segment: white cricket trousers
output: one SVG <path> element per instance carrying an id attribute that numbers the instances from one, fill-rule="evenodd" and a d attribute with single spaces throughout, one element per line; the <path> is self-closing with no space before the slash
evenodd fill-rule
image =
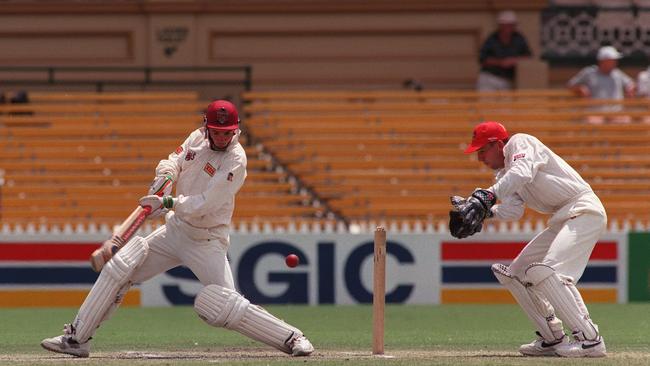
<path id="1" fill-rule="evenodd" d="M 131 279 L 133 283 L 140 283 L 179 265 L 184 265 L 190 269 L 204 286 L 215 284 L 233 290 L 235 290 L 232 272 L 226 255 L 229 245 L 229 227 L 225 224 L 212 229 L 201 229 L 195 228 L 178 219 L 173 212 L 167 214 L 166 224 L 157 229 L 145 238 L 149 247 L 149 253 L 142 265 L 136 270 Z"/>
<path id="2" fill-rule="evenodd" d="M 511 273 L 521 280 L 527 282 L 524 276 L 526 268 L 533 263 L 542 263 L 551 267 L 561 276 L 570 277 L 573 283 L 577 283 L 585 270 L 589 258 L 596 243 L 605 229 L 607 220 L 605 215 L 591 212 L 584 213 L 560 223 L 547 228 L 532 239 L 522 250 L 509 266 Z"/>
<path id="3" fill-rule="evenodd" d="M 488 72 L 480 72 L 477 79 L 476 86 L 476 90 L 480 92 L 483 91 L 507 91 L 513 89 L 513 83 L 509 80 L 492 74 Z"/>

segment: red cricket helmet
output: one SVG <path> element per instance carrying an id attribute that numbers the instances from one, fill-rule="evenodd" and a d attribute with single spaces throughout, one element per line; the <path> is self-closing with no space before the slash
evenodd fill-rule
<path id="1" fill-rule="evenodd" d="M 465 153 L 471 153 L 477 151 L 490 142 L 507 139 L 509 136 L 507 130 L 501 123 L 493 121 L 486 121 L 477 125 L 474 129 L 471 144 L 466 148 Z"/>
<path id="2" fill-rule="evenodd" d="M 207 128 L 212 129 L 225 131 L 236 130 L 239 126 L 239 119 L 237 110 L 234 104 L 225 100 L 218 100 L 209 104 L 205 113 L 204 114 L 204 121 Z"/>

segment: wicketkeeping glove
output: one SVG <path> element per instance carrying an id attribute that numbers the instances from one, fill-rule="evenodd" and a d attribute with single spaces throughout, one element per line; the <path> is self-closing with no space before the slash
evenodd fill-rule
<path id="1" fill-rule="evenodd" d="M 461 239 L 472 235 L 482 230 L 482 222 L 478 225 L 472 226 L 465 222 L 462 211 L 467 204 L 467 200 L 459 196 L 454 196 L 450 197 L 452 208 L 449 212 L 449 229 L 452 236 Z"/>
<path id="2" fill-rule="evenodd" d="M 471 227 L 482 225 L 482 222 L 488 217 L 492 217 L 491 207 L 496 203 L 496 196 L 490 191 L 478 188 L 474 191 L 460 210 L 464 222 Z"/>

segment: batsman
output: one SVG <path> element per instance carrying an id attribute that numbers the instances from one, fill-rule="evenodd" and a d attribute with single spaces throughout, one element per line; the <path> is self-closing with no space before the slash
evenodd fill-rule
<path id="1" fill-rule="evenodd" d="M 495 264 L 491 268 L 499 282 L 507 288 L 529 318 L 536 330 L 537 339 L 520 347 L 519 352 L 527 356 L 606 357 L 606 346 L 598 327 L 592 320 L 576 285 L 584 271 L 593 248 L 606 227 L 607 219 L 604 207 L 589 185 L 572 167 L 535 137 L 521 133 L 510 136 L 502 124 L 495 122 L 482 122 L 474 128 L 472 141 L 465 153 L 477 152 L 479 161 L 496 171 L 496 182 L 488 189 L 476 189 L 469 198 L 452 197 L 453 208 L 450 212 L 450 230 L 452 235 L 462 239 L 481 231 L 485 219 L 517 220 L 522 217 L 525 206 L 544 214 L 550 215 L 547 228 L 535 236 L 509 265 Z M 571 334 L 572 341 L 565 334 L 565 326 Z"/>
<path id="2" fill-rule="evenodd" d="M 150 218 L 165 214 L 165 224 L 146 237 L 134 236 L 105 263 L 98 278 L 72 322 L 64 326 L 63 335 L 45 339 L 40 343 L 46 350 L 88 358 L 90 351 L 90 341 L 100 324 L 109 318 L 119 305 L 124 295 L 134 283 L 140 283 L 179 265 L 186 265 L 204 286 L 195 298 L 194 307 L 199 317 L 211 326 L 231 329 L 293 356 L 307 356 L 315 350 L 301 330 L 280 320 L 261 307 L 253 304 L 235 290 L 232 273 L 226 256 L 229 245 L 229 227 L 234 208 L 235 196 L 243 184 L 247 174 L 247 159 L 244 149 L 238 141 L 240 134 L 238 112 L 233 104 L 223 99 L 209 104 L 205 113 L 203 126 L 192 132 L 182 144 L 156 167 L 156 176 L 147 195 L 139 200 L 139 206 L 151 208 Z M 171 180 L 176 186 L 176 197 L 171 196 L 173 186 L 167 183 Z"/>

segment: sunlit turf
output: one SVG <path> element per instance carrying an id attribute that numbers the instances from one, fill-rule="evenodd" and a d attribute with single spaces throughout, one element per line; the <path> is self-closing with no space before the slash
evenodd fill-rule
<path id="1" fill-rule="evenodd" d="M 370 354 L 372 337 L 372 306 L 292 306 L 267 306 L 266 309 L 303 330 L 322 355 L 308 359 L 272 358 L 263 362 L 259 359 L 226 360 L 230 364 L 264 364 L 279 365 L 288 363 L 307 362 L 311 364 L 340 365 L 387 364 L 391 365 L 424 364 L 498 364 L 502 365 L 537 364 L 535 360 L 516 356 L 518 345 L 531 341 L 534 337 L 533 331 L 522 311 L 514 305 L 455 305 L 425 306 L 387 305 L 386 310 L 385 348 L 388 355 L 393 351 L 402 355 L 396 359 L 348 359 L 339 356 L 328 359 L 327 354 L 346 351 Z M 130 350 L 142 352 L 216 352 L 234 349 L 265 349 L 265 347 L 234 332 L 209 326 L 198 318 L 191 307 L 153 308 L 125 308 L 118 310 L 113 317 L 99 328 L 93 340 L 93 353 L 121 352 Z M 615 304 L 589 304 L 592 317 L 600 327 L 611 355 L 606 362 L 592 360 L 592 364 L 637 364 L 635 353 L 647 358 L 649 353 L 650 317 L 650 303 L 621 305 Z M 21 361 L 14 364 L 49 364 L 38 357 L 51 355 L 39 347 L 40 339 L 60 334 L 63 323 L 71 321 L 77 309 L 67 308 L 0 309 L 0 323 L 3 330 L 0 334 L 1 354 L 33 355 L 38 359 L 32 363 Z M 403 359 L 408 350 L 415 352 L 451 352 L 455 354 L 471 353 L 470 357 L 436 357 L 420 359 Z M 167 364 L 206 364 L 206 360 L 167 360 Z M 160 364 L 159 360 L 128 360 L 128 364 Z M 545 358 L 545 362 L 572 364 L 576 361 Z M 82 362 L 99 365 L 92 358 Z M 101 364 L 113 364 L 112 360 L 103 360 Z M 491 357 L 480 357 L 482 351 Z"/>

